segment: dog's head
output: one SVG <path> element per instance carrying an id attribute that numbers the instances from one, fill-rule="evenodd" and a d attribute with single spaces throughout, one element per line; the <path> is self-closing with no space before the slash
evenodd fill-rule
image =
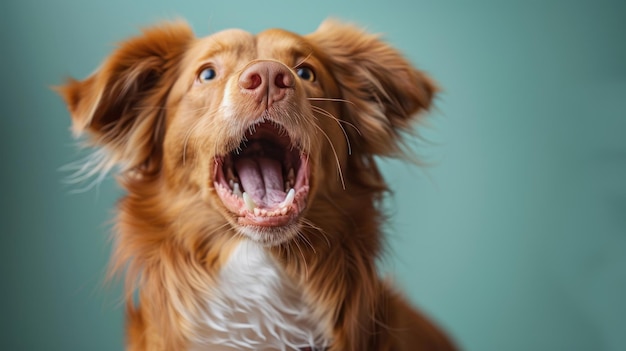
<path id="1" fill-rule="evenodd" d="M 311 223 L 306 214 L 324 200 L 341 207 L 338 197 L 357 197 L 368 189 L 378 193 L 384 186 L 373 160 L 374 155 L 392 156 L 398 152 L 401 132 L 410 130 L 412 116 L 429 106 L 435 90 L 433 83 L 392 48 L 375 36 L 348 25 L 328 20 L 313 34 L 302 36 L 281 30 L 271 30 L 255 35 L 239 30 L 226 30 L 201 39 L 195 38 L 186 24 L 174 23 L 146 30 L 143 35 L 124 42 L 92 76 L 82 81 L 71 80 L 59 89 L 72 114 L 74 131 L 78 134 L 88 132 L 95 146 L 106 150 L 107 156 L 99 166 L 104 169 L 118 165 L 131 192 L 133 184 L 156 183 L 174 207 L 183 205 L 176 202 L 177 196 L 194 197 L 208 210 L 217 209 L 233 228 L 255 241 L 268 245 L 283 243 L 297 235 L 304 223 Z"/>

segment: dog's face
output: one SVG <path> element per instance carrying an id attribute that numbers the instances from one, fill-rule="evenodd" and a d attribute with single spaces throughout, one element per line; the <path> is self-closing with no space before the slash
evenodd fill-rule
<path id="1" fill-rule="evenodd" d="M 195 39 L 186 26 L 179 24 L 153 29 L 125 43 L 93 76 L 82 82 L 72 81 L 60 89 L 71 110 L 76 131 L 90 130 L 95 143 L 108 151 L 102 168 L 121 163 L 129 184 L 158 183 L 174 207 L 200 203 L 207 211 L 216 210 L 240 233 L 261 244 L 276 245 L 289 241 L 299 234 L 304 225 L 316 225 L 308 213 L 325 202 L 342 207 L 336 196 L 348 197 L 379 181 L 373 155 L 391 155 L 398 150 L 399 133 L 409 128 L 411 116 L 429 105 L 435 89 L 432 83 L 390 47 L 375 37 L 349 26 L 327 21 L 316 33 L 303 36 L 280 30 L 271 30 L 255 35 L 239 30 L 223 31 L 202 39 Z M 176 203 L 177 196 L 198 199 Z"/>
<path id="2" fill-rule="evenodd" d="M 174 187 L 191 182 L 239 231 L 254 240 L 266 244 L 281 243 L 298 234 L 301 217 L 312 198 L 317 182 L 336 183 L 336 171 L 345 160 L 347 144 L 336 116 L 340 115 L 340 104 L 322 98 L 338 96 L 338 89 L 329 71 L 320 60 L 313 47 L 300 37 L 283 31 L 268 31 L 255 36 L 240 30 L 231 30 L 218 33 L 193 43 L 182 61 L 182 68 L 167 103 L 167 128 L 164 141 L 164 171 Z M 331 170 L 327 174 L 320 169 Z"/>

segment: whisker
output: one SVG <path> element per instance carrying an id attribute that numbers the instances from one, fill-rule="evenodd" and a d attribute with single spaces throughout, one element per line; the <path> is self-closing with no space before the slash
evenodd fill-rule
<path id="1" fill-rule="evenodd" d="M 316 124 L 313 125 L 324 135 L 324 136 L 329 143 L 334 155 L 337 167 L 337 170 L 339 174 L 342 185 L 342 187 L 345 191 L 346 188 L 342 170 L 339 158 L 334 145 L 331 139 L 325 131 L 320 127 Z"/>
<path id="2" fill-rule="evenodd" d="M 297 239 L 300 237 L 300 233 L 299 232 L 297 237 L 296 235 L 296 240 L 293 241 L 294 245 L 295 244 L 299 251 L 302 258 L 303 266 L 304 264 L 305 278 L 309 279 L 308 278 L 309 274 L 308 265 L 304 254 L 299 244 Z"/>
<path id="3" fill-rule="evenodd" d="M 348 154 L 352 156 L 352 150 L 350 141 L 347 133 L 345 129 L 342 125 L 339 119 L 324 109 L 317 106 L 312 106 L 313 111 L 325 116 L 326 116 L 336 121 L 343 133 L 347 144 L 348 150 Z"/>
<path id="4" fill-rule="evenodd" d="M 239 230 L 235 228 L 232 232 L 236 235 L 231 235 L 225 244 L 228 245 L 230 245 L 230 243 L 238 239 L 244 239 L 244 241 L 247 237 L 244 233 Z M 226 222 L 224 226 L 222 227 L 230 226 L 230 223 Z"/>
<path id="5" fill-rule="evenodd" d="M 329 237 L 328 233 L 320 227 L 314 224 L 314 223 L 307 219 L 303 218 L 300 222 L 304 225 L 303 226 L 314 230 L 310 233 L 315 234 L 320 234 L 325 240 L 329 248 L 331 247 L 331 243 L 328 237 Z"/>
<path id="6" fill-rule="evenodd" d="M 295 65 L 291 68 L 295 68 L 294 69 L 298 67 L 308 60 L 312 55 L 313 53 L 313 51 L 310 51 L 308 55 L 301 60 Z"/>
<path id="7" fill-rule="evenodd" d="M 307 100 L 314 101 L 322 101 L 339 102 L 348 103 L 352 105 L 355 105 L 355 103 L 349 100 L 338 98 L 334 98 L 316 97 L 308 97 Z"/>
<path id="8" fill-rule="evenodd" d="M 348 126 L 352 127 L 359 135 L 363 135 L 357 126 L 352 123 L 343 120 L 331 115 L 328 116 L 336 119 L 339 123 L 343 123 Z M 354 105 L 355 104 L 351 101 L 341 99 L 321 98 L 307 98 L 308 100 L 315 101 L 337 101 L 346 102 Z M 327 111 L 318 106 L 314 106 L 312 105 L 313 108 L 318 108 L 323 110 L 327 112 L 329 111 Z"/>
<path id="9" fill-rule="evenodd" d="M 229 222 L 226 222 L 220 226 L 217 227 L 210 231 L 211 232 L 206 233 L 206 236 L 211 236 L 217 232 L 231 225 Z M 228 243 L 236 237 L 234 236 L 232 236 L 228 239 L 227 243 Z"/>
<path id="10" fill-rule="evenodd" d="M 301 240 L 309 246 L 316 255 L 317 253 L 312 243 L 306 236 L 303 232 L 299 231 L 298 230 L 298 234 L 297 239 Z"/>

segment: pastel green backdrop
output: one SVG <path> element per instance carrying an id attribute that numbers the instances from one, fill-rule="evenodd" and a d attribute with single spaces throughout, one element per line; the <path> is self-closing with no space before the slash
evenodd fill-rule
<path id="1" fill-rule="evenodd" d="M 386 203 L 392 217 L 388 226 L 390 249 L 384 267 L 411 298 L 451 333 L 465 350 L 626 350 L 626 1 L 520 1 L 516 2 L 354 1 L 140 1 L 20 0 L 0 3 L 0 70 L 2 86 L 0 97 L 1 230 L 0 241 L 0 350 L 122 350 L 123 326 L 119 285 L 102 285 L 110 247 L 107 235 L 112 209 L 120 191 L 110 179 L 89 192 L 74 194 L 75 186 L 64 185 L 60 167 L 80 157 L 69 134 L 69 116 L 61 100 L 48 89 L 68 76 L 86 77 L 120 40 L 161 19 L 186 18 L 199 36 L 233 26 L 256 32 L 269 27 L 282 27 L 301 33 L 312 32 L 326 16 L 345 19 L 379 32 L 440 83 L 443 90 L 434 110 L 420 130 L 425 140 L 411 144 L 430 166 L 421 169 L 395 161 L 383 161 L 384 171 L 396 195 Z"/>

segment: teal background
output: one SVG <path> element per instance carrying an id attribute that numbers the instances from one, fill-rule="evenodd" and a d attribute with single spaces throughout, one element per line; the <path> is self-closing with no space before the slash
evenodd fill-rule
<path id="1" fill-rule="evenodd" d="M 78 187 L 65 185 L 59 168 L 81 157 L 69 132 L 69 116 L 60 99 L 48 89 L 68 76 L 87 77 L 111 51 L 115 43 L 162 19 L 185 18 L 200 36 L 225 28 L 238 27 L 254 32 L 270 27 L 282 27 L 301 33 L 311 32 L 328 15 L 349 20 L 381 33 L 444 87 L 434 110 L 419 131 L 424 139 L 411 144 L 429 167 L 417 168 L 395 160 L 382 163 L 396 195 L 386 203 L 392 217 L 388 227 L 390 249 L 384 266 L 411 298 L 451 333 L 465 350 L 626 350 L 626 2 L 622 1 L 338 1 L 135 1 L 24 0 L 0 2 L 0 163 L 2 167 L 0 183 L 0 350 L 121 350 L 123 326 L 119 284 L 102 284 L 110 247 L 107 237 L 112 209 L 121 192 L 111 179 L 87 192 L 73 194 Z"/>

